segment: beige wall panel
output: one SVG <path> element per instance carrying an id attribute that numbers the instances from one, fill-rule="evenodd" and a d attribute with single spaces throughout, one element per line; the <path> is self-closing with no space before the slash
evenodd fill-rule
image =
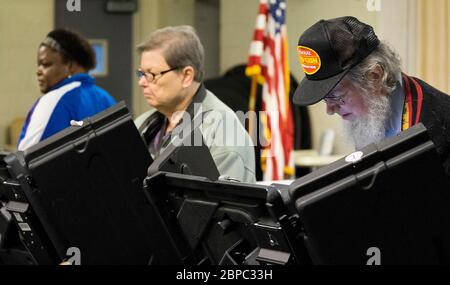
<path id="1" fill-rule="evenodd" d="M 22 0 L 18 1 L 0 0 L 0 116 L 0 147 L 6 143 L 7 127 L 14 118 L 26 115 L 34 102 L 40 95 L 35 74 L 36 70 L 36 54 L 38 45 L 44 38 L 47 33 L 53 28 L 54 10 L 53 0 Z"/>

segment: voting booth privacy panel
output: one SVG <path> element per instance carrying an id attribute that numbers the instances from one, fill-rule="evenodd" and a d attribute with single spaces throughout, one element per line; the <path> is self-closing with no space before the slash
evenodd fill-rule
<path id="1" fill-rule="evenodd" d="M 450 263 L 450 189 L 448 179 L 445 175 L 438 155 L 433 144 L 429 139 L 426 129 L 420 124 L 404 132 L 400 135 L 372 145 L 296 181 L 290 187 L 290 194 L 300 217 L 304 234 L 304 243 L 314 264 L 373 264 L 374 260 L 381 264 L 431 264 Z"/>
<path id="2" fill-rule="evenodd" d="M 0 198 L 1 202 L 0 233 L 9 239 L 0 238 L 0 261 L 3 247 L 9 248 L 11 240 L 23 242 L 25 251 L 9 253 L 17 263 L 58 264 L 76 249 L 80 252 L 81 264 L 180 264 L 184 265 L 209 264 L 400 264 L 436 264 L 449 262 L 450 203 L 448 182 L 433 144 L 422 125 L 415 126 L 400 135 L 364 149 L 301 178 L 285 188 L 279 185 L 264 186 L 228 181 L 216 181 L 219 174 L 206 146 L 188 147 L 182 144 L 172 145 L 153 162 L 125 106 L 120 104 L 84 121 L 83 126 L 71 127 L 27 150 L 5 156 L 0 168 Z M 190 140 L 198 129 L 193 128 L 183 140 Z"/>
<path id="3" fill-rule="evenodd" d="M 285 237 L 275 214 L 268 211 L 268 190 L 260 186 L 226 182 L 213 182 L 209 179 L 217 180 L 219 174 L 206 146 L 187 147 L 183 144 L 169 145 L 166 151 L 153 162 L 124 105 L 119 105 L 84 121 L 82 126 L 74 126 L 24 152 L 18 152 L 4 158 L 15 186 L 5 191 L 6 208 L 12 217 L 34 262 L 38 264 L 58 264 L 76 249 L 81 256 L 81 264 L 241 264 L 245 262 L 257 264 L 274 262 L 283 264 L 294 261 Z M 172 199 L 169 205 L 165 194 L 181 193 L 189 199 Z M 282 211 L 284 205 L 272 188 L 272 199 Z M 273 251 L 255 251 L 258 244 L 267 244 Z M 195 127 L 182 140 L 192 140 L 199 129 Z M 181 210 L 176 220 L 165 215 L 167 211 L 172 213 Z M 256 241 L 254 232 L 271 231 Z M 172 177 L 160 170 L 177 172 L 180 177 Z M 147 174 L 147 167 L 150 174 L 144 190 L 142 185 Z M 189 176 L 185 174 L 203 175 L 211 179 Z M 157 177 L 167 177 L 171 179 L 163 182 Z M 203 216 L 202 224 L 197 224 L 199 215 Z M 178 201 L 183 201 L 181 209 L 176 208 Z M 195 202 L 195 197 L 206 200 Z M 284 254 L 272 255 L 277 250 Z M 252 252 L 251 258 L 246 256 Z"/>
<path id="4" fill-rule="evenodd" d="M 297 231 L 289 216 L 281 195 L 275 187 L 224 181 L 212 181 L 208 179 L 196 176 L 189 176 L 172 173 L 161 172 L 146 178 L 144 187 L 148 198 L 158 214 L 156 218 L 160 220 L 170 234 L 173 243 L 177 249 L 177 259 L 182 260 L 182 264 L 191 265 L 199 264 L 204 265 L 265 265 L 272 264 L 283 265 L 310 262 Z"/>
<path id="5" fill-rule="evenodd" d="M 74 248 L 80 249 L 82 260 L 87 264 L 114 264 L 121 263 L 146 264 L 150 259 L 150 255 L 166 237 L 162 232 L 151 230 L 158 227 L 149 216 L 153 215 L 142 190 L 142 183 L 151 160 L 149 155 L 124 104 L 119 104 L 85 121 L 82 127 L 74 126 L 23 152 L 18 152 L 5 158 L 13 178 L 17 180 L 20 186 L 14 188 L 6 207 L 16 221 L 26 246 L 39 264 L 56 264 L 67 257 L 67 249 Z"/>

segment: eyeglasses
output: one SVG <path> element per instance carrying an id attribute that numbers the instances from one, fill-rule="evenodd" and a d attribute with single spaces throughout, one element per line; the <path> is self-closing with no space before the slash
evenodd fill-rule
<path id="1" fill-rule="evenodd" d="M 136 71 L 136 75 L 139 80 L 144 76 L 146 79 L 148 83 L 150 83 L 154 81 L 156 77 L 157 76 L 161 75 L 161 76 L 169 72 L 181 68 L 179 67 L 175 67 L 170 69 L 156 73 L 154 73 L 149 71 L 145 72 L 146 71 L 138 70 Z"/>
<path id="2" fill-rule="evenodd" d="M 325 96 L 323 99 L 325 103 L 340 105 L 344 105 L 345 103 L 344 98 L 346 94 L 339 96 Z"/>

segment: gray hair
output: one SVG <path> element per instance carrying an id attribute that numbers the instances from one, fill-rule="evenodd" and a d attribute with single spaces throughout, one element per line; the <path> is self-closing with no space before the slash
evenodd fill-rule
<path id="1" fill-rule="evenodd" d="M 156 30 L 145 40 L 137 46 L 137 48 L 141 55 L 144 52 L 158 49 L 162 49 L 163 55 L 170 68 L 192 66 L 195 72 L 194 80 L 198 82 L 202 82 L 204 75 L 204 48 L 194 28 L 186 25 L 184 26 L 171 26 Z"/>
<path id="2" fill-rule="evenodd" d="M 385 42 L 380 42 L 379 46 L 360 63 L 351 69 L 346 76 L 354 83 L 355 83 L 361 88 L 369 91 L 374 89 L 374 83 L 367 78 L 367 73 L 377 65 L 379 65 L 383 70 L 382 86 L 385 92 L 390 93 L 394 90 L 398 81 L 401 80 L 401 62 L 399 57 L 395 51 L 389 47 L 389 45 Z"/>

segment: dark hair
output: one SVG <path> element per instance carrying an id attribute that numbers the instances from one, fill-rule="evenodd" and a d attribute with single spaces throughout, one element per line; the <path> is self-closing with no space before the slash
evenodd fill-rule
<path id="1" fill-rule="evenodd" d="M 56 29 L 47 34 L 47 38 L 40 44 L 48 47 L 53 49 L 61 54 L 64 60 L 69 61 L 74 61 L 86 69 L 90 70 L 94 68 L 96 64 L 96 59 L 94 51 L 92 47 L 88 41 L 83 37 L 76 32 L 65 29 Z"/>

